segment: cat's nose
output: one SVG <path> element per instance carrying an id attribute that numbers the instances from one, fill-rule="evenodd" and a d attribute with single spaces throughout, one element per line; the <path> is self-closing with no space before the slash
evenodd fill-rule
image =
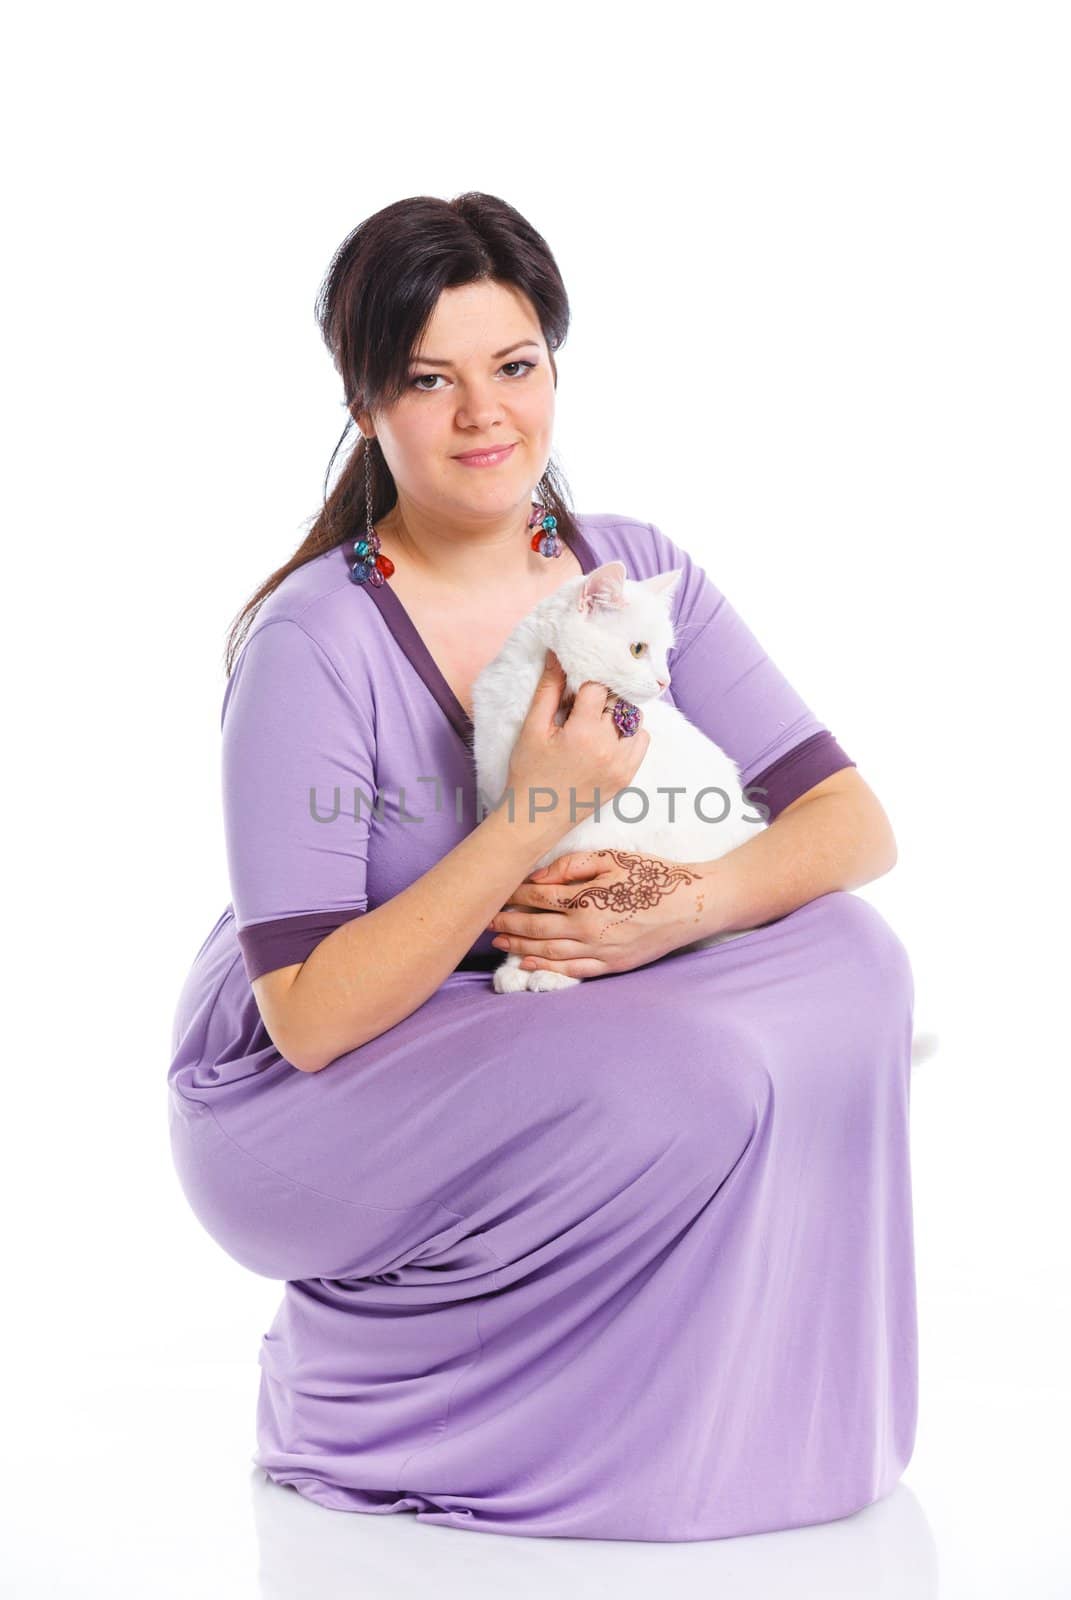
<path id="1" fill-rule="evenodd" d="M 668 676 L 664 678 L 659 678 L 656 680 L 660 691 L 664 691 L 669 685 L 672 679 Z"/>

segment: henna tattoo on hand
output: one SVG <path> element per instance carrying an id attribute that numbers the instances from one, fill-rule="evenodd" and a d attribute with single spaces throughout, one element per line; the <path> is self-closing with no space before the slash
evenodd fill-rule
<path id="1" fill-rule="evenodd" d="M 700 882 L 700 876 L 679 864 L 667 862 L 638 853 L 614 849 L 602 849 L 590 853 L 597 857 L 608 857 L 627 874 L 624 880 L 603 885 L 588 885 L 566 900 L 558 902 L 558 909 L 571 909 L 591 906 L 618 912 L 631 913 L 653 907 L 682 883 Z M 610 927 L 632 920 L 631 915 L 625 915 L 606 928 L 600 938 L 610 931 Z"/>
<path id="2" fill-rule="evenodd" d="M 558 903 L 558 910 L 592 906 L 596 908 L 625 913 L 605 925 L 599 932 L 599 943 L 603 942 L 617 926 L 634 920 L 635 912 L 651 908 L 680 885 L 700 881 L 699 875 L 676 863 L 670 863 L 635 852 L 613 849 L 603 849 L 590 852 L 597 858 L 608 858 L 626 873 L 624 881 L 601 885 L 588 885 L 566 900 Z"/>

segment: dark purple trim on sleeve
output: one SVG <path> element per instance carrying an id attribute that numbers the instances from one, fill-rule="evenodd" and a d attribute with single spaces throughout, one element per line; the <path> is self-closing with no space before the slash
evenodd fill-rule
<path id="1" fill-rule="evenodd" d="M 750 781 L 744 788 L 745 796 L 768 808 L 768 823 L 772 821 L 794 801 L 833 773 L 857 764 L 846 755 L 829 730 L 824 730 L 803 741 Z"/>
<path id="2" fill-rule="evenodd" d="M 362 914 L 366 907 L 353 907 L 303 914 L 257 923 L 236 931 L 249 982 L 269 971 L 303 962 L 329 933 Z"/>

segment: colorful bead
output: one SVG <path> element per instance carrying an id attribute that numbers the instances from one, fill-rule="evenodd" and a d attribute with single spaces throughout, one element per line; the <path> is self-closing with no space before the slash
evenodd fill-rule
<path id="1" fill-rule="evenodd" d="M 351 580 L 358 583 L 367 582 L 377 588 L 394 573 L 395 567 L 393 562 L 382 553 L 378 535 L 373 531 L 355 539 L 354 554 L 358 559 L 352 564 L 350 572 Z"/>
<path id="2" fill-rule="evenodd" d="M 350 573 L 352 582 L 368 582 L 374 587 L 378 587 L 393 574 L 395 568 L 393 562 L 383 554 L 377 554 L 373 560 L 363 559 L 353 563 Z"/>
<path id="3" fill-rule="evenodd" d="M 546 557 L 558 557 L 563 553 L 564 547 L 556 534 L 557 518 L 553 514 L 547 513 L 543 505 L 534 505 L 527 525 L 535 530 L 529 543 L 532 550 Z"/>

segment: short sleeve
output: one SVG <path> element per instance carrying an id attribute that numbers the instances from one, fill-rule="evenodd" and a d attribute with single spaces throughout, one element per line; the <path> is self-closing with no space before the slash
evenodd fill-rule
<path id="1" fill-rule="evenodd" d="M 222 712 L 222 784 L 225 843 L 237 935 L 249 981 L 268 971 L 304 961 L 324 936 L 367 909 L 366 878 L 368 840 L 374 803 L 375 740 L 371 710 L 322 645 L 297 620 L 276 617 L 261 624 L 249 636 L 227 683 Z"/>
<path id="2" fill-rule="evenodd" d="M 675 649 L 670 653 L 671 695 L 678 708 L 737 763 L 742 785 L 754 803 L 766 807 L 771 822 L 797 798 L 835 772 L 855 764 L 799 694 L 729 602 L 696 561 L 654 526 L 660 570 L 683 569 L 674 600 Z"/>

